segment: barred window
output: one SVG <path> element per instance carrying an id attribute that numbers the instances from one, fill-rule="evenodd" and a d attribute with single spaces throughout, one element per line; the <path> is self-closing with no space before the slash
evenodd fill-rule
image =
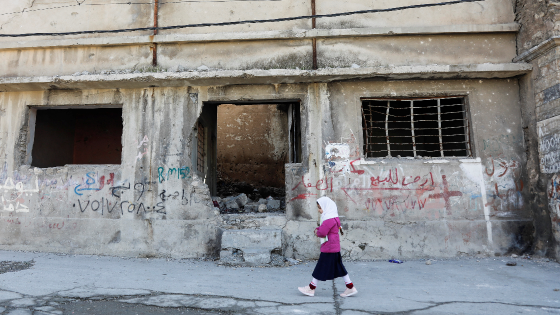
<path id="1" fill-rule="evenodd" d="M 465 97 L 450 97 L 448 98 L 416 99 L 364 99 L 362 105 L 362 120 L 364 143 L 364 156 L 369 157 L 394 157 L 398 156 L 407 157 L 463 157 L 472 156 L 469 140 L 469 122 L 466 115 L 465 104 Z"/>

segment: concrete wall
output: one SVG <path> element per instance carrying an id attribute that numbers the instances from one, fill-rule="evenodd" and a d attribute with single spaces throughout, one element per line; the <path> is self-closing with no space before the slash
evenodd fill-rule
<path id="1" fill-rule="evenodd" d="M 214 69 L 312 69 L 314 61 L 319 68 L 360 66 L 365 67 L 391 65 L 491 63 L 510 62 L 515 55 L 515 30 L 513 6 L 510 0 L 488 0 L 480 3 L 469 3 L 429 8 L 404 10 L 388 13 L 367 14 L 318 19 L 314 30 L 310 19 L 283 22 L 188 28 L 154 31 L 139 31 L 119 33 L 83 34 L 60 36 L 35 36 L 19 38 L 1 37 L 0 41 L 3 57 L 0 63 L 1 77 L 30 76 L 79 75 L 95 73 L 111 73 L 196 70 L 200 67 Z M 10 2 L 5 15 L 0 16 L 3 34 L 33 33 L 40 29 L 42 33 L 57 32 L 107 30 L 154 26 L 154 7 L 146 4 L 117 1 L 90 1 L 80 4 L 75 1 L 63 0 L 54 5 L 48 1 L 19 0 Z M 162 27 L 189 24 L 287 17 L 311 14 L 311 1 L 285 0 L 280 6 L 273 1 L 225 2 L 161 3 L 157 10 L 157 25 Z M 341 5 L 332 1 L 316 1 L 316 14 L 324 14 L 369 9 L 381 9 L 419 4 L 411 0 L 387 1 L 362 1 Z M 224 60 L 223 56 L 236 56 Z"/>
<path id="2" fill-rule="evenodd" d="M 211 139 L 215 130 L 210 103 L 300 100 L 302 163 L 286 164 L 287 223 L 284 227 L 284 254 L 297 258 L 317 258 L 318 244 L 312 233 L 318 219 L 314 199 L 326 194 L 336 200 L 348 232 L 342 243 L 344 254 L 353 258 L 422 257 L 445 257 L 525 251 L 532 243 L 534 221 L 528 200 L 528 180 L 522 120 L 518 76 L 531 69 L 527 64 L 515 65 L 517 25 L 511 0 L 489 0 L 481 2 L 374 14 L 318 19 L 314 30 L 311 20 L 165 30 L 99 34 L 80 34 L 58 37 L 0 38 L 0 190 L 2 194 L 0 230 L 1 248 L 118 255 L 197 257 L 216 254 L 220 247 L 220 215 L 212 208 L 210 191 L 215 191 L 216 147 L 207 147 L 205 174 L 195 175 L 196 121 L 201 118 Z M 0 19 L 3 33 L 103 30 L 169 25 L 273 18 L 311 14 L 311 1 L 263 1 L 160 3 L 156 20 L 153 6 L 115 1 L 57 1 L 10 1 Z M 474 152 L 471 158 L 364 160 L 360 105 L 362 97 L 433 97 L 464 96 L 467 100 Z M 33 107 L 123 107 L 122 159 L 120 165 L 71 165 L 47 169 L 32 168 Z M 368 9 L 378 9 L 419 4 L 414 0 L 341 2 L 318 0 L 315 7 L 318 14 Z"/>
<path id="3" fill-rule="evenodd" d="M 5 114 L 0 119 L 2 156 L 0 177 L 2 197 L 1 230 L 4 248 L 53 251 L 58 252 L 153 256 L 198 257 L 206 255 L 219 247 L 217 240 L 216 215 L 211 205 L 208 187 L 193 174 L 190 156 L 191 152 L 189 136 L 202 107 L 196 99 L 191 97 L 192 91 L 188 87 L 180 89 L 103 90 L 72 92 L 2 93 L 1 109 Z M 32 132 L 21 132 L 28 120 L 28 106 L 42 107 L 71 106 L 78 108 L 93 105 L 122 105 L 124 122 L 122 165 L 70 165 L 62 167 L 42 169 L 29 167 L 25 156 L 20 156 L 33 136 Z"/>
<path id="4" fill-rule="evenodd" d="M 3 93 L 2 148 L 7 151 L 2 158 L 3 226 L 3 247 L 66 252 L 129 255 L 161 255 L 193 257 L 214 254 L 217 247 L 218 216 L 211 206 L 209 188 L 192 173 L 191 132 L 205 102 L 245 100 L 301 99 L 304 162 L 290 165 L 286 167 L 287 217 L 285 250 L 287 255 L 300 258 L 313 258 L 317 253 L 315 241 L 310 234 L 317 218 L 313 201 L 324 194 L 336 200 L 348 232 L 343 241 L 344 251 L 354 258 L 382 258 L 394 255 L 405 258 L 428 256 L 451 257 L 461 254 L 502 253 L 525 250 L 530 242 L 532 223 L 526 204 L 525 165 L 517 80 L 464 80 L 458 81 L 362 82 L 268 86 L 253 85 L 220 87 L 156 88 L 129 90 L 93 90 L 79 92 L 52 91 L 29 93 Z M 465 95 L 468 101 L 476 158 L 454 159 L 385 159 L 363 160 L 360 115 L 361 97 L 391 96 L 395 94 L 401 96 Z M 123 109 L 123 160 L 121 165 L 94 166 L 80 165 L 45 169 L 31 168 L 25 165 L 25 142 L 17 142 L 23 137 L 32 137 L 31 133 L 22 132 L 28 118 L 27 106 L 85 106 L 89 104 L 119 104 Z M 418 175 L 428 186 L 406 183 Z M 392 178 L 386 189 L 382 189 L 378 179 Z"/>
<path id="5" fill-rule="evenodd" d="M 129 2 L 117 0 L 89 0 L 84 2 L 71 0 L 60 0 L 55 3 L 47 0 L 13 0 L 4 6 L 4 15 L 0 16 L 0 22 L 5 33 L 21 33 L 82 31 L 120 29 L 149 27 L 154 25 L 154 2 Z M 514 19 L 514 5 L 511 0 L 489 0 L 478 3 L 468 3 L 442 7 L 406 10 L 387 13 L 367 14 L 318 19 L 317 29 L 337 29 L 383 27 L 404 27 L 458 25 L 477 25 L 511 23 Z M 222 2 L 212 1 L 190 2 L 172 2 L 160 1 L 158 9 L 158 25 L 162 27 L 179 25 L 282 18 L 309 15 L 313 12 L 311 0 L 300 1 L 286 0 L 280 4 L 274 1 Z M 311 19 L 298 20 L 273 23 L 265 23 L 173 29 L 159 31 L 162 35 L 191 34 L 200 34 L 292 30 L 312 29 Z M 357 1 L 346 3 L 330 0 L 316 0 L 316 14 L 326 14 L 364 10 L 393 8 L 426 3 L 413 0 Z M 77 34 L 70 38 L 84 38 L 153 35 L 153 31 L 139 31 L 131 33 Z M 28 38 L 32 40 L 44 38 L 36 36 Z"/>
<path id="6" fill-rule="evenodd" d="M 353 258 L 397 256 L 401 257 L 470 255 L 493 252 L 501 254 L 526 250 L 530 247 L 533 231 L 530 211 L 526 203 L 527 193 L 523 142 L 517 80 L 502 81 L 489 80 L 485 81 L 424 81 L 381 83 L 364 82 L 334 83 L 320 87 L 322 99 L 310 105 L 315 117 L 309 117 L 308 128 L 321 138 L 323 145 L 309 150 L 309 165 L 291 165 L 287 173 L 293 177 L 287 179 L 288 219 L 310 220 L 305 228 L 302 222 L 288 224 L 290 233 L 303 230 L 312 231 L 317 215 L 313 205 L 316 198 L 327 194 L 336 201 L 348 232 L 343 241 L 345 251 Z M 400 158 L 363 160 L 363 142 L 361 130 L 361 97 L 400 97 L 442 95 L 466 95 L 473 131 L 472 143 L 475 149 L 475 158 L 415 159 Z M 300 255 L 305 255 L 305 238 L 292 238 L 294 250 Z M 308 133 L 308 145 L 313 147 L 315 142 Z"/>

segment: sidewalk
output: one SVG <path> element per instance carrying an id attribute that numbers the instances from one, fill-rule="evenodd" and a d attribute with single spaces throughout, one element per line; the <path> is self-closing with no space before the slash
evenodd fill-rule
<path id="1" fill-rule="evenodd" d="M 288 267 L 240 268 L 220 266 L 214 261 L 125 258 L 97 256 L 81 256 L 20 252 L 0 251 L 0 273 L 0 296 L 0 313 L 13 315 L 26 314 L 40 315 L 49 314 L 191 314 L 340 314 L 344 315 L 379 314 L 560 314 L 560 264 L 546 259 L 529 259 L 504 257 L 437 260 L 428 265 L 423 261 L 407 261 L 402 264 L 395 264 L 384 261 L 345 263 L 359 294 L 344 299 L 338 296 L 344 289 L 344 282 L 340 279 L 319 283 L 315 297 L 304 296 L 296 289 L 309 283 L 315 262 L 306 262 Z M 517 262 L 517 266 L 506 266 L 509 261 Z"/>

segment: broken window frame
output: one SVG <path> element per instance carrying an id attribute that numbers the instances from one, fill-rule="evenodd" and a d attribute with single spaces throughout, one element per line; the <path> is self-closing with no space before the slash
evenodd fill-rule
<path id="1" fill-rule="evenodd" d="M 363 136 L 363 156 L 368 159 L 379 158 L 389 158 L 394 157 L 391 152 L 401 152 L 408 151 L 412 154 L 400 157 L 418 157 L 419 155 L 417 148 L 417 144 L 427 145 L 439 145 L 439 149 L 430 151 L 424 150 L 423 153 L 435 153 L 439 152 L 438 156 L 432 155 L 424 155 L 425 157 L 438 158 L 450 158 L 454 157 L 458 158 L 473 157 L 473 152 L 470 117 L 468 105 L 468 100 L 466 95 L 451 96 L 422 97 L 416 98 L 361 98 L 361 109 Z M 439 139 L 438 143 L 417 143 L 415 132 L 423 129 L 438 130 L 438 135 Z M 391 114 L 391 102 L 410 102 L 410 114 L 401 116 Z M 442 115 L 462 113 L 462 126 L 454 127 L 442 127 L 442 122 L 448 123 L 453 120 L 460 120 L 458 119 L 442 119 Z M 389 120 L 389 116 L 403 117 L 407 116 L 410 117 L 410 128 L 390 128 L 389 123 L 403 123 L 406 121 L 400 120 Z M 415 128 L 415 123 L 423 121 L 437 121 L 439 127 L 435 128 Z M 384 116 L 384 121 L 377 120 L 373 119 L 371 112 L 372 107 L 380 108 L 383 107 L 385 113 L 376 112 L 380 116 Z M 421 113 L 415 114 L 413 109 L 433 107 L 437 108 L 437 112 L 429 113 Z M 465 141 L 455 142 L 445 142 L 442 138 L 451 136 L 463 136 Z M 418 106 L 414 107 L 414 103 L 423 101 L 437 101 L 436 106 Z M 391 144 L 396 145 L 411 145 L 413 150 L 398 149 L 400 150 L 391 150 Z M 460 111 L 442 112 L 442 107 L 449 106 L 460 106 L 462 107 Z M 457 144 L 464 143 L 465 148 L 457 149 L 444 149 L 445 144 Z M 397 129 L 405 130 L 410 130 L 410 135 L 391 135 L 390 132 Z M 391 143 L 391 138 L 410 138 L 410 143 Z M 428 115 L 435 116 L 437 113 L 437 120 L 429 120 L 415 119 L 415 116 Z M 383 129 L 385 136 L 375 136 L 370 134 L 371 129 Z M 460 100 L 460 103 L 448 105 L 442 105 L 441 100 L 451 100 L 454 99 Z M 445 134 L 444 130 L 453 129 L 458 129 L 462 127 L 463 133 L 457 133 Z M 385 144 L 387 149 L 381 150 L 372 150 L 371 146 Z M 386 106 L 368 104 L 368 102 L 386 102 Z M 372 142 L 373 138 L 385 138 L 384 142 Z M 375 123 L 384 123 L 384 127 L 377 127 L 371 126 Z M 465 155 L 454 155 L 448 152 L 465 152 Z M 380 152 L 387 152 L 386 156 L 381 156 Z M 436 137 L 433 135 L 422 135 L 426 137 Z M 369 109 L 369 113 L 365 112 Z M 405 109 L 404 107 L 398 110 Z M 368 114 L 370 117 L 368 121 Z"/>

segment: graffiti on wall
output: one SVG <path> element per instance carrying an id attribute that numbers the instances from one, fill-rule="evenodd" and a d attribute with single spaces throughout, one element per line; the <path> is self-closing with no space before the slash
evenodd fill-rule
<path id="1" fill-rule="evenodd" d="M 137 147 L 138 153 L 136 157 L 136 161 L 140 161 L 148 152 L 149 148 L 149 140 L 147 136 L 148 135 L 145 135 L 142 140 L 138 142 Z"/>
<path id="2" fill-rule="evenodd" d="M 1 200 L 3 208 L 2 209 L 3 211 L 14 212 L 29 212 L 29 207 L 30 206 L 26 205 L 28 198 L 27 198 L 30 194 L 39 193 L 38 182 L 36 179 L 35 183 L 35 187 L 26 187 L 23 181 L 18 181 L 14 182 L 14 178 L 8 177 L 0 186 Z"/>
<path id="3" fill-rule="evenodd" d="M 463 192 L 450 184 L 446 175 L 436 174 L 431 171 L 420 172 L 411 171 L 409 175 L 400 167 L 377 166 L 371 165 L 360 165 L 360 160 L 348 160 L 346 171 L 341 171 L 337 168 L 332 168 L 332 160 L 328 162 L 328 166 L 324 178 L 314 181 L 309 180 L 305 175 L 300 176 L 301 180 L 294 183 L 291 189 L 296 197 L 291 198 L 289 202 L 310 198 L 316 198 L 321 192 L 335 193 L 339 191 L 343 193 L 343 197 L 356 207 L 380 216 L 394 216 L 410 211 L 416 211 L 428 209 L 442 209 L 446 212 L 440 215 L 452 215 L 454 197 L 463 197 Z M 432 215 L 436 218 L 440 217 L 439 211 L 433 211 Z M 346 163 L 340 160 L 336 162 Z"/>
<path id="4" fill-rule="evenodd" d="M 159 189 L 158 184 L 166 181 L 175 180 L 183 180 L 192 178 L 189 167 L 172 167 L 162 166 L 157 168 L 158 176 L 158 181 L 151 181 L 131 182 L 127 180 L 115 182 L 113 173 L 110 173 L 108 181 L 105 176 L 93 173 L 86 173 L 85 185 L 77 185 L 74 189 L 76 195 L 82 196 L 84 191 L 98 192 L 107 187 L 104 194 L 79 199 L 73 206 L 78 208 L 82 213 L 88 211 L 97 212 L 101 215 L 110 214 L 117 212 L 123 215 L 126 213 L 139 215 L 151 212 L 161 214 L 166 214 L 166 203 L 171 202 L 175 202 L 182 206 L 191 205 L 202 202 L 192 192 L 188 192 L 184 189 L 177 190 Z M 134 197 L 132 200 L 123 200 L 125 195 L 129 195 L 130 191 Z"/>
<path id="5" fill-rule="evenodd" d="M 551 173 L 560 172 L 560 134 L 554 133 L 540 136 L 539 148 L 541 155 L 540 161 L 543 172 L 547 173 Z"/>
<path id="6" fill-rule="evenodd" d="M 547 120 L 538 122 L 539 147 L 540 165 L 543 173 L 551 173 L 549 174 L 560 172 L 560 116 L 556 116 Z"/>
<path id="7" fill-rule="evenodd" d="M 560 226 L 560 177 L 556 173 L 551 179 L 548 188 L 548 197 L 551 213 L 551 217 L 553 222 Z"/>
<path id="8" fill-rule="evenodd" d="M 488 198 L 486 206 L 490 206 L 495 211 L 497 216 L 513 216 L 515 211 L 522 208 L 524 203 L 522 192 L 524 188 L 524 183 L 521 177 L 522 166 L 520 162 L 513 159 L 495 158 L 490 158 L 487 162 L 485 173 L 488 181 L 487 187 L 489 187 L 487 194 Z"/>
<path id="9" fill-rule="evenodd" d="M 82 213 L 87 212 L 95 212 L 102 216 L 118 212 L 121 216 L 125 214 L 137 214 L 146 213 L 167 214 L 166 209 L 169 203 L 179 206 L 195 205 L 204 201 L 196 195 L 193 189 L 185 189 L 182 181 L 192 178 L 189 167 L 174 167 L 162 166 L 157 169 L 158 181 L 139 181 L 117 180 L 114 172 L 95 171 L 87 172 L 83 175 L 36 175 L 31 171 L 25 175 L 21 175 L 18 171 L 8 172 L 6 163 L 0 173 L 0 210 L 15 213 L 26 212 L 35 209 L 48 215 L 66 204 Z M 180 188 L 176 189 L 157 187 L 161 182 L 176 181 Z M 19 219 L 14 218 L 4 222 L 16 225 Z M 66 224 L 62 222 L 54 227 L 62 227 Z"/>
<path id="10" fill-rule="evenodd" d="M 436 218 L 453 215 L 459 213 L 476 216 L 475 211 L 486 217 L 495 216 L 513 216 L 517 210 L 523 208 L 523 194 L 522 166 L 519 160 L 502 158 L 501 152 L 507 147 L 510 151 L 518 139 L 514 136 L 505 134 L 483 140 L 483 150 L 489 153 L 499 153 L 497 158 L 490 158 L 484 163 L 470 159 L 467 163 L 478 163 L 479 167 L 475 172 L 464 173 L 464 168 L 445 160 L 434 160 L 409 163 L 406 159 L 389 164 L 387 160 L 368 161 L 358 158 L 357 143 L 329 143 L 325 145 L 325 164 L 319 180 L 312 179 L 308 174 L 298 174 L 297 178 L 287 190 L 292 192 L 289 202 L 314 198 L 329 193 L 339 199 L 346 198 L 346 212 L 350 208 L 361 209 L 379 216 L 395 216 L 409 212 L 418 215 L 423 212 L 429 217 Z M 488 209 L 493 209 L 495 213 L 489 214 Z"/>
<path id="11" fill-rule="evenodd" d="M 192 177 L 190 174 L 190 168 L 186 166 L 182 166 L 184 167 L 159 167 L 158 170 L 158 181 L 161 183 L 165 181 L 169 181 L 171 179 L 188 179 Z"/>
<path id="12" fill-rule="evenodd" d="M 33 181 L 29 176 L 23 175 L 16 171 L 12 174 L 8 174 L 7 162 L 3 164 L 0 174 L 0 192 L 1 210 L 9 212 L 29 212 L 29 203 L 31 198 L 39 191 L 37 178 Z"/>

